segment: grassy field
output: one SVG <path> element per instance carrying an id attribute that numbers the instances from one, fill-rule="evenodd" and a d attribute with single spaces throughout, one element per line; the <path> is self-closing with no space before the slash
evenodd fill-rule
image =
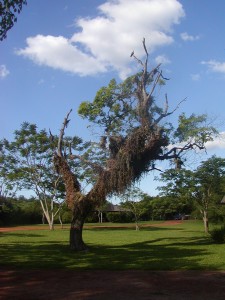
<path id="1" fill-rule="evenodd" d="M 11 266 L 21 268 L 62 268 L 82 270 L 89 269 L 125 270 L 130 269 L 163 270 L 225 270 L 225 244 L 213 244 L 208 236 L 204 235 L 202 222 L 196 221 L 184 221 L 182 224 L 170 226 L 159 224 L 153 227 L 143 227 L 140 231 L 136 231 L 132 228 L 119 228 L 121 224 L 118 224 L 118 228 L 95 228 L 93 223 L 91 227 L 84 229 L 84 240 L 89 246 L 90 251 L 87 253 L 75 253 L 70 250 L 68 244 L 69 232 L 69 228 L 61 229 L 57 227 L 56 231 L 42 230 L 29 231 L 25 230 L 0 233 L 0 266 Z"/>

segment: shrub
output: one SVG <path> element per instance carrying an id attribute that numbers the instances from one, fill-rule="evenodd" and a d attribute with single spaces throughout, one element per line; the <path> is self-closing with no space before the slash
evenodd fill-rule
<path id="1" fill-rule="evenodd" d="M 134 221 L 133 214 L 130 212 L 108 212 L 106 215 L 109 222 L 116 223 L 129 223 Z"/>
<path id="2" fill-rule="evenodd" d="M 221 228 L 216 228 L 214 229 L 210 232 L 211 238 L 212 239 L 214 243 L 225 243 L 225 226 L 221 226 Z"/>

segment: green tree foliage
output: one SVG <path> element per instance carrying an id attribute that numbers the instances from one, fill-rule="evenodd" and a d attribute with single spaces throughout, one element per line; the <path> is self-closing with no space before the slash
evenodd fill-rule
<path id="1" fill-rule="evenodd" d="M 54 219 L 60 209 L 60 207 L 65 198 L 65 189 L 61 178 L 56 171 L 53 162 L 53 154 L 54 150 L 57 146 L 57 138 L 50 133 L 47 133 L 46 130 L 39 130 L 35 124 L 24 122 L 19 130 L 16 130 L 14 134 L 14 140 L 10 142 L 6 140 L 1 141 L 0 172 L 0 179 L 8 190 L 13 190 L 13 186 L 17 184 L 20 189 L 26 189 L 35 192 L 39 200 L 46 219 L 51 229 L 53 229 Z M 76 147 L 82 140 L 75 138 L 66 137 L 64 143 L 69 144 L 71 148 Z M 57 210 L 53 207 L 58 203 Z"/>
<path id="2" fill-rule="evenodd" d="M 192 201 L 189 200 L 184 198 L 178 198 L 170 196 L 159 196 L 154 198 L 151 202 L 151 213 L 152 219 L 157 220 L 179 219 L 180 218 L 185 217 L 185 215 L 189 215 L 192 211 L 193 210 L 193 206 Z"/>
<path id="3" fill-rule="evenodd" d="M 123 207 L 132 213 L 134 217 L 136 228 L 136 230 L 139 230 L 139 223 L 141 216 L 144 212 L 145 211 L 144 208 L 142 200 L 146 194 L 137 187 L 133 187 L 133 186 L 128 189 L 125 192 L 121 197 L 123 201 L 121 202 L 121 206 Z"/>
<path id="4" fill-rule="evenodd" d="M 203 218 L 205 231 L 207 234 L 209 230 L 209 215 L 210 211 L 215 211 L 216 206 L 217 207 L 223 196 L 225 191 L 225 159 L 213 156 L 207 160 L 202 162 L 199 167 L 195 170 L 193 175 L 191 185 L 192 183 L 192 194 L 198 206 Z"/>
<path id="5" fill-rule="evenodd" d="M 118 212 L 107 212 L 106 215 L 108 221 L 114 223 L 130 223 L 134 221 L 134 217 L 132 212 L 126 211 L 122 211 Z"/>
<path id="6" fill-rule="evenodd" d="M 213 156 L 207 160 L 202 162 L 194 171 L 182 169 L 178 170 L 170 169 L 161 175 L 161 180 L 166 184 L 159 188 L 161 194 L 170 198 L 172 203 L 174 200 L 184 202 L 182 201 L 189 202 L 194 201 L 195 205 L 200 212 L 204 222 L 204 227 L 206 234 L 209 230 L 209 217 L 215 220 L 217 215 L 221 215 L 222 208 L 219 204 L 225 192 L 225 159 Z"/>
<path id="7" fill-rule="evenodd" d="M 17 21 L 17 15 L 22 11 L 23 5 L 26 5 L 28 1 L 24 0 L 0 0 L 0 39 L 1 41 L 5 39 L 7 37 L 7 33 L 13 26 Z"/>
<path id="8" fill-rule="evenodd" d="M 17 191 L 20 187 L 19 183 L 17 180 L 18 177 L 14 167 L 16 163 L 16 161 L 8 152 L 8 142 L 4 141 L 0 141 L 0 197 L 6 198 L 7 197 L 14 197 Z"/>
<path id="9" fill-rule="evenodd" d="M 15 198 L 10 197 L 4 198 L 5 197 L 0 197 L 0 225 L 4 226 L 11 225 L 17 225 L 36 224 L 40 224 L 42 219 L 42 211 L 40 206 L 36 199 L 33 198 L 27 199 L 23 197 Z"/>

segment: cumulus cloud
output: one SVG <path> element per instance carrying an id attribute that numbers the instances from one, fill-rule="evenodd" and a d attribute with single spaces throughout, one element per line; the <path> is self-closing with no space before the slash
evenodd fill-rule
<path id="1" fill-rule="evenodd" d="M 27 46 L 23 49 L 17 51 L 17 55 L 23 55 L 39 65 L 43 65 L 81 75 L 92 75 L 110 70 L 116 70 L 122 78 L 128 75 L 131 71 L 129 54 L 134 49 L 136 56 L 141 58 L 144 54 L 143 48 L 141 44 L 141 39 L 145 36 L 147 48 L 150 53 L 160 46 L 167 45 L 173 43 L 172 31 L 175 24 L 179 23 L 181 19 L 185 14 L 181 3 L 177 0 L 109 0 L 98 7 L 99 14 L 94 18 L 80 18 L 75 21 L 77 29 L 71 39 L 60 36 L 47 36 L 39 35 L 27 38 Z"/>
<path id="2" fill-rule="evenodd" d="M 213 139 L 215 140 L 207 142 L 206 145 L 206 149 L 209 150 L 214 150 L 225 149 L 225 132 L 220 132 L 220 134 L 218 135 L 219 136 Z"/>
<path id="3" fill-rule="evenodd" d="M 21 49 L 17 51 L 17 55 L 23 55 L 31 59 L 37 64 L 41 65 L 45 65 L 52 68 L 79 74 L 80 75 L 90 75 L 94 74 L 98 72 L 102 72 L 106 70 L 104 65 L 100 62 L 91 56 L 81 51 L 67 39 L 61 36 L 56 37 L 50 36 L 37 35 L 36 37 L 31 37 L 27 39 L 27 45 L 28 45 L 25 49 Z"/>
<path id="4" fill-rule="evenodd" d="M 210 60 L 208 61 L 202 61 L 201 63 L 208 66 L 211 71 L 215 72 L 224 73 L 225 75 L 225 62 L 219 62 L 215 60 Z"/>
<path id="5" fill-rule="evenodd" d="M 180 34 L 182 40 L 187 41 L 194 41 L 199 40 L 200 36 L 197 35 L 197 36 L 190 35 L 186 32 Z"/>
<path id="6" fill-rule="evenodd" d="M 6 66 L 4 65 L 0 65 L 0 78 L 2 79 L 8 76 L 10 73 Z"/>
<path id="7" fill-rule="evenodd" d="M 160 55 L 156 57 L 155 60 L 157 64 L 163 64 L 164 65 L 172 63 L 171 62 L 167 56 L 163 55 Z"/>

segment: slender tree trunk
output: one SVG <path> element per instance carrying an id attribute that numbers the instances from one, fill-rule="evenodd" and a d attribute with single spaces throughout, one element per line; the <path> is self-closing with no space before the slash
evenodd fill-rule
<path id="1" fill-rule="evenodd" d="M 205 233 L 209 233 L 209 228 L 208 215 L 207 211 L 204 210 L 203 213 L 203 217 L 204 227 Z"/>
<path id="2" fill-rule="evenodd" d="M 140 228 L 138 222 L 136 222 L 135 227 L 135 228 L 137 232 Z"/>
<path id="3" fill-rule="evenodd" d="M 63 229 L 63 224 L 60 212 L 59 214 L 59 221 L 61 225 L 61 229 Z"/>

